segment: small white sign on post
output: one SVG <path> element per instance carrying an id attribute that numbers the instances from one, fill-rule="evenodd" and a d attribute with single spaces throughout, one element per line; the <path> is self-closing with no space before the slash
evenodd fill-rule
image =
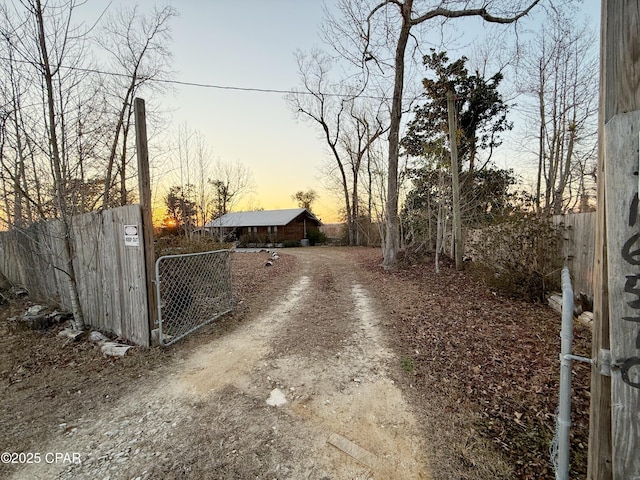
<path id="1" fill-rule="evenodd" d="M 124 234 L 125 246 L 134 247 L 139 247 L 140 245 L 139 233 L 139 229 L 138 225 L 124 225 Z"/>

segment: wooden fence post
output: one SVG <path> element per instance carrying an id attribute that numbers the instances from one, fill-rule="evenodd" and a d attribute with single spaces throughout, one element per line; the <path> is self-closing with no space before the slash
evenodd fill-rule
<path id="1" fill-rule="evenodd" d="M 612 452 L 611 439 L 611 378 L 602 374 L 599 370 L 601 358 L 600 352 L 610 350 L 608 305 L 607 260 L 605 182 L 603 137 L 605 96 L 604 92 L 605 72 L 606 6 L 606 0 L 603 0 L 601 14 L 600 79 L 598 131 L 597 199 L 593 278 L 593 310 L 594 316 L 592 342 L 592 358 L 598 359 L 598 364 L 592 368 L 591 375 L 590 419 L 589 432 L 587 480 L 612 480 L 611 456 Z"/>
<path id="2" fill-rule="evenodd" d="M 463 245 L 461 221 L 459 175 L 457 144 L 457 128 L 455 114 L 454 93 L 450 89 L 447 93 L 447 104 L 451 159 L 452 184 L 453 196 L 454 256 L 457 270 L 463 270 L 464 266 L 463 261 Z"/>
<path id="3" fill-rule="evenodd" d="M 156 328 L 155 324 L 158 316 L 155 282 L 155 265 L 154 238 L 152 218 L 151 193 L 146 124 L 145 104 L 142 98 L 134 98 L 134 112 L 136 132 L 136 140 L 138 167 L 138 179 L 140 203 L 142 214 L 142 228 L 145 257 L 147 297 L 149 320 L 150 345 L 153 337 L 152 331 Z"/>
<path id="4" fill-rule="evenodd" d="M 605 378 L 597 371 L 593 371 L 588 478 L 595 480 L 640 478 L 640 417 L 638 413 L 640 409 L 640 272 L 638 198 L 640 115 L 640 56 L 637 49 L 640 43 L 639 18 L 640 0 L 602 0 L 600 109 L 599 122 L 598 221 L 596 228 L 596 258 L 594 264 L 594 356 L 602 361 L 602 352 L 610 348 L 612 366 L 610 379 Z M 607 399 L 609 383 L 612 394 Z"/>

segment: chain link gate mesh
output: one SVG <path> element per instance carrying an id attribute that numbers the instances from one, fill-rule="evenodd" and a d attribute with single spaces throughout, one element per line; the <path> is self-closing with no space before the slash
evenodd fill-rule
<path id="1" fill-rule="evenodd" d="M 172 344 L 188 334 L 214 320 L 232 309 L 232 300 L 231 255 L 229 249 L 209 252 L 179 255 L 169 255 L 158 258 L 155 265 L 158 302 L 159 343 L 164 346 Z"/>

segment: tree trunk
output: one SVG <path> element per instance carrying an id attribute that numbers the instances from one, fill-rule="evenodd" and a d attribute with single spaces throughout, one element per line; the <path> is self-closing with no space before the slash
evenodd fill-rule
<path id="1" fill-rule="evenodd" d="M 358 180 L 357 175 L 354 175 L 353 181 L 352 200 L 352 216 L 354 224 L 354 238 L 353 245 L 360 245 L 360 233 L 358 205 Z"/>
<path id="2" fill-rule="evenodd" d="M 571 165 L 573 158 L 573 154 L 576 136 L 576 132 L 574 127 L 575 123 L 569 126 L 569 140 L 565 157 L 563 169 L 559 184 L 555 195 L 553 213 L 557 215 L 562 213 L 563 209 L 564 192 L 567 186 L 571 173 Z"/>
<path id="3" fill-rule="evenodd" d="M 135 85 L 137 78 L 137 69 L 136 69 L 129 85 L 119 113 L 115 129 L 114 137 L 111 146 L 105 177 L 103 197 L 103 209 L 108 209 L 111 199 L 110 191 L 113 185 L 113 171 L 116 159 L 118 143 L 119 143 L 120 135 L 124 125 L 127 108 L 131 111 L 130 107 L 130 103 L 135 91 Z M 123 140 L 126 144 L 126 136 Z"/>
<path id="4" fill-rule="evenodd" d="M 386 222 L 386 237 L 383 255 L 383 267 L 388 269 L 395 266 L 400 242 L 398 207 L 399 196 L 398 187 L 399 141 L 399 135 L 402 112 L 402 100 L 404 80 L 405 58 L 405 53 L 411 27 L 411 16 L 413 0 L 408 0 L 401 6 L 402 23 L 395 54 L 395 68 L 394 87 L 388 141 L 388 170 L 387 189 Z"/>
<path id="5" fill-rule="evenodd" d="M 372 213 L 373 208 L 372 203 L 373 199 L 372 198 L 373 193 L 372 182 L 372 176 L 371 165 L 370 150 L 367 150 L 367 165 L 368 185 L 368 189 L 367 193 L 368 197 L 367 210 L 368 228 L 367 241 L 367 245 L 371 244 L 373 218 Z"/>
<path id="6" fill-rule="evenodd" d="M 545 119 L 544 89 L 542 84 L 539 94 L 539 113 L 540 117 L 539 140 L 539 152 L 536 191 L 535 203 L 536 207 L 536 211 L 539 215 L 541 212 L 541 181 L 544 169 L 545 147 L 544 143 Z M 541 80 L 544 82 L 543 76 L 541 74 Z"/>
<path id="7" fill-rule="evenodd" d="M 436 273 L 440 273 L 439 264 L 439 258 L 442 241 L 441 238 L 443 236 L 442 221 L 442 211 L 443 207 L 441 204 L 438 206 L 437 219 L 436 237 L 435 256 L 435 269 Z"/>
<path id="8" fill-rule="evenodd" d="M 49 138 L 52 154 L 51 158 L 55 179 L 55 188 L 56 198 L 62 222 L 65 251 L 65 266 L 69 281 L 68 285 L 71 302 L 71 306 L 74 319 L 73 324 L 74 328 L 78 330 L 84 328 L 84 320 L 79 298 L 73 261 L 73 250 L 71 234 L 66 202 L 65 180 L 62 174 L 59 145 L 56 132 L 55 109 L 53 85 L 53 80 L 48 54 L 44 27 L 43 12 L 40 0 L 36 0 L 36 19 L 38 26 L 38 36 L 40 51 L 43 62 L 44 77 L 47 96 L 47 104 L 49 127 Z"/>
<path id="9" fill-rule="evenodd" d="M 14 75 L 13 63 L 13 51 L 9 48 L 9 63 L 10 69 L 11 85 L 13 92 L 13 117 L 16 139 L 16 147 L 18 159 L 18 163 L 14 172 L 14 198 L 13 221 L 13 225 L 17 227 L 22 227 L 23 223 L 21 185 L 20 180 L 24 174 L 24 154 L 19 126 L 18 114 L 21 110 L 20 101 L 20 94 L 16 79 Z"/>
<path id="10" fill-rule="evenodd" d="M 328 143 L 340 170 L 342 187 L 345 200 L 346 215 L 346 219 L 348 231 L 349 245 L 352 245 L 355 237 L 354 233 L 353 210 L 353 206 L 350 200 L 349 190 L 347 178 L 343 162 L 340 158 L 340 155 L 336 147 L 336 143 L 332 142 L 327 123 L 322 118 L 321 125 L 325 133 L 325 137 Z"/>
<path id="11" fill-rule="evenodd" d="M 131 123 L 130 121 L 131 117 L 132 110 L 133 109 L 129 108 L 128 118 L 126 122 L 123 126 L 123 141 L 120 160 L 120 206 L 124 206 L 128 203 L 126 183 L 126 175 L 127 153 L 127 140 Z"/>

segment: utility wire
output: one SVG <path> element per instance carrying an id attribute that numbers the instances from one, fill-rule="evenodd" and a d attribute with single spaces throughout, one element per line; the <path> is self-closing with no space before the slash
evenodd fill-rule
<path id="1" fill-rule="evenodd" d="M 245 87 L 186 81 L 141 77 L 141 80 L 172 85 L 176 85 L 212 89 L 247 92 L 301 95 L 320 95 L 328 97 L 349 98 L 355 98 L 351 95 L 331 92 L 314 92 L 294 90 L 250 87 Z M 117 77 L 130 78 L 130 75 L 90 68 L 63 65 L 59 65 L 58 68 L 72 71 L 76 71 Z M 385 96 L 365 95 L 358 95 L 357 98 L 371 99 L 376 100 L 387 100 L 390 98 Z M 15 62 L 33 65 L 35 63 L 26 60 L 11 59 Z M 9 62 L 10 58 L 0 57 L 0 60 Z"/>

